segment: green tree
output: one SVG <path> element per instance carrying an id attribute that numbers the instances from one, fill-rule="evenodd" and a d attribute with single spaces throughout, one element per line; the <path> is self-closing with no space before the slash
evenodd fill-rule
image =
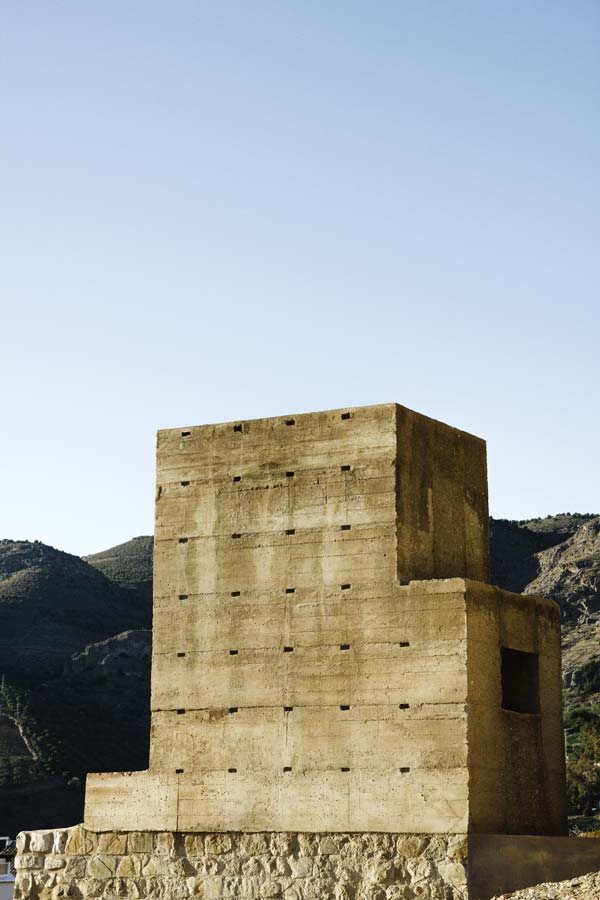
<path id="1" fill-rule="evenodd" d="M 591 724 L 581 730 L 579 745 L 576 753 L 569 757 L 567 765 L 567 782 L 568 800 L 572 811 L 577 814 L 590 816 L 593 810 L 600 807 L 600 732 Z"/>

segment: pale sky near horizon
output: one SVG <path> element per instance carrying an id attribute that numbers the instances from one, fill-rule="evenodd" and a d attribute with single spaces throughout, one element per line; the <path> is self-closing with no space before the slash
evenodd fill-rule
<path id="1" fill-rule="evenodd" d="M 433 2 L 306 0 L 295 2 L 74 2 L 22 1 L 0 10 L 0 271 L 2 412 L 0 538 L 38 539 L 75 554 L 92 553 L 153 530 L 155 431 L 162 428 L 394 401 L 484 437 L 488 442 L 491 513 L 520 519 L 560 511 L 600 512 L 598 384 L 600 201 L 599 146 L 600 5 L 596 2 Z"/>

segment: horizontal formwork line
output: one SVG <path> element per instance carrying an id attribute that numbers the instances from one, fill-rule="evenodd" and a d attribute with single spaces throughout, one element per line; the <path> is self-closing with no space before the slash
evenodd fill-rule
<path id="1" fill-rule="evenodd" d="M 250 541 L 263 541 L 268 538 L 277 538 L 281 541 L 275 544 L 267 543 L 254 543 L 255 547 L 278 547 L 291 548 L 298 546 L 322 545 L 325 541 L 311 538 L 317 532 L 329 534 L 338 533 L 340 537 L 334 537 L 325 543 L 345 545 L 372 543 L 384 539 L 395 540 L 395 523 L 383 523 L 378 526 L 365 526 L 371 529 L 379 528 L 382 533 L 366 536 L 341 537 L 341 535 L 352 534 L 354 529 L 350 532 L 341 532 L 340 527 L 330 532 L 326 529 L 307 529 L 295 528 L 295 541 L 287 540 L 292 536 L 285 533 L 286 529 L 274 531 L 243 531 L 239 532 L 231 531 L 221 533 L 207 534 L 174 533 L 172 537 L 161 537 L 156 540 L 157 546 L 171 542 L 179 542 L 181 538 L 185 538 L 188 542 L 229 541 L 233 539 L 233 534 L 238 536 L 234 539 L 246 543 Z"/>
<path id="2" fill-rule="evenodd" d="M 400 710 L 407 718 L 421 707 L 459 707 L 461 717 L 466 711 L 466 703 L 462 701 L 442 701 L 438 702 L 432 701 L 420 701 L 413 704 L 407 709 Z M 370 703 L 350 704 L 350 709 L 343 712 L 359 711 L 371 709 L 394 710 L 399 711 L 399 705 L 389 702 L 380 704 Z M 336 710 L 341 712 L 339 703 L 327 703 L 317 704 L 295 703 L 292 708 L 292 712 L 299 709 L 314 710 Z M 259 710 L 284 712 L 286 706 L 273 704 L 268 705 L 262 704 L 243 704 L 236 707 L 238 711 L 237 715 L 245 710 Z M 214 706 L 186 707 L 186 713 L 201 712 L 228 711 L 232 707 L 221 705 Z M 176 712 L 181 708 L 181 704 L 167 707 L 154 707 L 151 712 Z M 432 721 L 442 721 L 447 717 L 432 717 Z M 455 719 L 451 715 L 449 719 Z"/>
<path id="3" fill-rule="evenodd" d="M 344 640 L 343 636 L 334 643 L 326 643 L 305 645 L 295 644 L 292 651 L 312 652 L 337 649 L 339 653 L 350 654 L 355 651 L 367 648 L 391 648 L 396 647 L 414 662 L 416 657 L 428 660 L 437 659 L 447 659 L 457 656 L 461 656 L 461 649 L 467 644 L 467 640 L 454 638 L 434 640 L 424 640 L 417 642 L 410 646 L 403 646 L 401 641 L 365 641 L 354 643 L 346 649 L 340 649 L 340 640 Z M 267 652 L 282 653 L 284 645 L 278 645 L 243 647 L 238 644 L 236 657 L 246 654 Z M 211 654 L 226 656 L 229 652 L 229 648 L 225 646 L 221 649 L 185 649 L 186 657 Z M 456 651 L 448 653 L 423 653 L 423 647 L 429 644 L 452 644 L 457 645 Z M 154 658 L 164 658 L 176 656 L 177 650 L 161 652 L 156 650 L 153 654 Z M 370 656 L 369 660 L 385 659 L 392 661 L 392 656 Z M 291 659 L 292 653 L 283 654 Z M 235 644 L 235 638 L 231 637 L 231 642 Z"/>
<path id="4" fill-rule="evenodd" d="M 189 487 L 213 485 L 217 488 L 232 486 L 224 492 L 235 494 L 252 493 L 282 487 L 289 488 L 300 481 L 304 488 L 313 487 L 317 490 L 324 490 L 336 485 L 344 486 L 352 476 L 357 476 L 362 485 L 372 482 L 390 481 L 395 483 L 396 479 L 395 472 L 375 472 L 373 466 L 369 466 L 369 473 L 364 473 L 367 465 L 363 463 L 350 462 L 351 469 L 342 471 L 340 464 L 319 469 L 314 468 L 296 467 L 293 478 L 288 477 L 285 469 L 267 472 L 251 471 L 232 469 L 222 474 L 199 476 L 190 474 Z M 157 487 L 168 488 L 179 488 L 181 479 L 173 474 L 167 479 L 157 482 Z M 232 483 L 234 475 L 242 479 L 238 482 Z M 305 484 L 310 478 L 310 485 Z"/>

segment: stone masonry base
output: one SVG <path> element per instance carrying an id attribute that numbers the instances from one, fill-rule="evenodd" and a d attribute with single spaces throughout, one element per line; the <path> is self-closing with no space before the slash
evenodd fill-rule
<path id="1" fill-rule="evenodd" d="M 182 900 L 187 897 L 202 900 L 467 900 L 466 835 L 431 835 L 275 833 L 225 833 L 193 834 L 165 832 L 94 833 L 81 825 L 69 829 L 20 833 L 18 839 L 17 876 L 14 900 L 49 900 L 99 898 L 156 898 L 160 900 Z"/>

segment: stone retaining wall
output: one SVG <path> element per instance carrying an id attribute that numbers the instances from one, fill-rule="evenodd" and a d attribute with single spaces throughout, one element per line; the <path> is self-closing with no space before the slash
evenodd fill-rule
<path id="1" fill-rule="evenodd" d="M 51 900 L 97 898 L 156 898 L 160 900 L 195 898 L 202 900 L 467 900 L 466 836 L 369 834 L 253 833 L 225 833 L 193 834 L 165 832 L 96 833 L 78 826 L 63 830 L 24 832 L 18 836 L 17 877 L 14 900 Z"/>

